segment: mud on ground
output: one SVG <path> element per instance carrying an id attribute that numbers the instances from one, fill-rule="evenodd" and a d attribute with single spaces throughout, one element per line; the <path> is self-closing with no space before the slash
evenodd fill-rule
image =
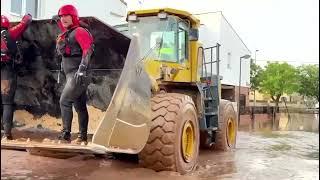
<path id="1" fill-rule="evenodd" d="M 117 159 L 102 158 L 98 158 L 91 155 L 81 155 L 66 159 L 61 159 L 30 155 L 26 152 L 20 151 L 1 150 L 1 179 L 61 179 L 102 180 L 106 179 L 127 180 L 158 180 L 162 179 L 171 180 L 217 180 L 221 179 L 234 180 L 305 180 L 319 179 L 319 134 L 315 133 L 293 131 L 295 132 L 271 132 L 255 133 L 239 132 L 237 140 L 237 147 L 235 151 L 230 152 L 200 151 L 198 164 L 194 172 L 182 176 L 175 172 L 155 172 L 149 169 L 142 168 L 139 164 L 129 161 L 121 161 Z"/>

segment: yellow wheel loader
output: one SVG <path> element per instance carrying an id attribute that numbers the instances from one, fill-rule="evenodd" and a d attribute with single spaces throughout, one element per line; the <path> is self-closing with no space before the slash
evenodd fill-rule
<path id="1" fill-rule="evenodd" d="M 166 170 L 179 172 L 184 174 L 193 170 L 196 166 L 200 147 L 222 150 L 229 150 L 235 148 L 237 132 L 237 122 L 235 109 L 229 101 L 221 99 L 221 94 L 219 70 L 219 44 L 209 47 L 203 47 L 198 39 L 200 22 L 197 18 L 187 12 L 168 8 L 160 9 L 141 10 L 128 12 L 128 35 L 123 35 L 113 28 L 92 17 L 81 18 L 94 37 L 95 49 L 90 69 L 92 80 L 88 90 L 88 104 L 104 111 L 104 116 L 95 130 L 88 145 L 64 144 L 59 143 L 53 138 L 58 132 L 47 129 L 40 133 L 26 132 L 15 140 L 1 142 L 1 148 L 26 149 L 31 152 L 41 151 L 104 154 L 110 152 L 133 154 L 138 154 L 139 162 L 145 167 L 160 171 Z M 55 23 L 48 20 L 34 21 L 23 37 L 21 46 L 24 51 L 25 64 L 19 67 L 18 89 L 17 108 L 23 109 L 33 114 L 35 118 L 46 115 L 59 118 L 59 96 L 64 83 L 63 76 L 59 70 L 59 57 L 55 57 L 55 38 L 59 32 Z"/>

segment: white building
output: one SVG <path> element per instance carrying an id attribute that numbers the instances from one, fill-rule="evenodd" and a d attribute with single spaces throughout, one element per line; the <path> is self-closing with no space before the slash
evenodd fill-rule
<path id="1" fill-rule="evenodd" d="M 218 11 L 218 12 L 207 13 L 201 14 L 196 14 L 195 16 L 200 19 L 201 26 L 199 32 L 199 39 L 203 45 L 203 47 L 210 47 L 216 45 L 216 43 L 220 43 L 220 55 L 219 53 L 220 64 L 219 73 L 223 78 L 221 83 L 223 84 L 222 89 L 222 98 L 227 99 L 234 101 L 237 101 L 238 97 L 238 92 L 240 69 L 240 57 L 247 55 L 251 55 L 250 51 L 228 21 L 227 21 L 222 12 Z M 241 70 L 241 94 L 240 98 L 242 102 L 241 105 L 245 106 L 249 105 L 250 72 L 250 59 L 242 59 Z M 215 67 L 213 71 L 215 74 Z M 208 56 L 207 52 L 205 56 Z"/>
<path id="2" fill-rule="evenodd" d="M 24 14 L 29 13 L 36 19 L 50 19 L 53 15 L 57 15 L 59 8 L 63 5 L 67 4 L 71 4 L 75 6 L 78 10 L 79 16 L 93 16 L 111 25 L 115 25 L 124 23 L 125 21 L 127 10 L 127 3 L 123 0 L 1 0 L 1 15 L 6 15 L 12 21 L 19 21 Z"/>

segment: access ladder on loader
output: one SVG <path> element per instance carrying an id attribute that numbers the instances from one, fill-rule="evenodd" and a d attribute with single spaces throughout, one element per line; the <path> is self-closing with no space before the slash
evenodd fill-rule
<path id="1" fill-rule="evenodd" d="M 201 72 L 201 87 L 203 95 L 204 101 L 204 121 L 200 121 L 200 130 L 206 134 L 206 142 L 210 147 L 214 142 L 215 133 L 218 129 L 219 115 L 220 93 L 220 80 L 223 78 L 219 74 L 219 61 L 220 63 L 219 56 L 220 44 L 217 43 L 215 46 L 205 48 L 201 48 L 203 60 Z M 215 57 L 214 55 L 215 52 Z"/>

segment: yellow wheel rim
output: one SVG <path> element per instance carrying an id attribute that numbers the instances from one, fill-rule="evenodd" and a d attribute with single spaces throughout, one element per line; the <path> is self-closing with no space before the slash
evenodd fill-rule
<path id="1" fill-rule="evenodd" d="M 190 162 L 192 160 L 193 156 L 195 142 L 193 141 L 195 140 L 194 127 L 191 122 L 192 121 L 187 121 L 184 126 L 183 128 L 182 137 L 182 153 L 183 157 L 186 162 Z"/>
<path id="2" fill-rule="evenodd" d="M 236 132 L 235 125 L 235 121 L 231 118 L 229 118 L 227 122 L 227 139 L 229 147 L 233 146 L 235 144 Z"/>

